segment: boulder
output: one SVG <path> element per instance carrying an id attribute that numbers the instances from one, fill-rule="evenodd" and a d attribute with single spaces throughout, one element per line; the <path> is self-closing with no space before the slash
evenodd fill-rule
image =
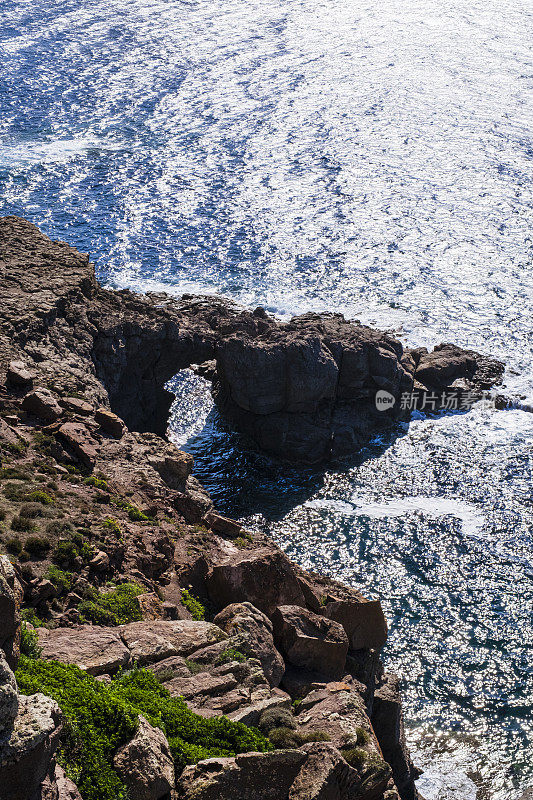
<path id="1" fill-rule="evenodd" d="M 18 613 L 23 597 L 23 590 L 16 578 L 14 568 L 7 556 L 0 555 L 0 646 L 3 650 L 8 664 L 11 669 L 15 669 L 18 662 L 20 638 L 20 618 Z"/>
<path id="2" fill-rule="evenodd" d="M 357 770 L 348 765 L 339 752 L 332 744 L 325 742 L 305 744 L 301 749 L 307 754 L 307 758 L 290 789 L 288 800 L 360 800 L 367 795 L 361 794 L 361 777 Z"/>
<path id="3" fill-rule="evenodd" d="M 39 693 L 28 697 L 19 695 L 19 710 L 9 737 L 3 738 L 0 750 L 0 800 L 30 800 L 49 771 L 50 763 L 58 745 L 62 726 L 62 717 L 58 705 L 51 699 Z"/>
<path id="4" fill-rule="evenodd" d="M 19 709 L 17 687 L 14 675 L 5 658 L 4 652 L 0 648 L 0 737 L 5 736 L 7 732 L 11 731 Z M 0 739 L 0 750 L 1 748 L 1 737 Z"/>
<path id="5" fill-rule="evenodd" d="M 131 655 L 132 660 L 143 666 L 175 655 L 186 656 L 228 637 L 218 626 L 208 622 L 189 620 L 156 620 L 151 621 L 134 622 L 120 627 L 120 634 Z"/>
<path id="6" fill-rule="evenodd" d="M 114 758 L 113 763 L 116 770 L 128 787 L 131 800 L 159 800 L 169 795 L 175 786 L 174 765 L 167 739 L 161 730 L 150 725 L 144 717 L 139 716 L 139 727 L 133 739 L 118 750 Z"/>
<path id="7" fill-rule="evenodd" d="M 287 694 L 283 692 L 272 696 L 243 707 L 243 708 L 228 714 L 229 718 L 236 722 L 240 722 L 250 727 L 257 727 L 262 714 L 267 710 L 280 708 L 290 710 L 291 706 L 291 697 Z"/>
<path id="8" fill-rule="evenodd" d="M 351 650 L 368 649 L 381 649 L 386 642 L 388 631 L 387 624 L 380 601 L 363 599 L 359 600 L 355 599 L 334 599 L 324 605 L 323 612 L 328 618 L 342 625 L 348 637 L 349 645 Z"/>
<path id="9" fill-rule="evenodd" d="M 95 420 L 105 432 L 116 438 L 120 439 L 124 433 L 126 426 L 122 419 L 110 411 L 104 408 L 98 408 L 95 414 Z"/>
<path id="10" fill-rule="evenodd" d="M 247 753 L 231 758 L 214 758 L 199 762 L 195 765 L 186 767 L 177 783 L 177 797 L 181 800 L 218 800 L 275 800 L 287 797 L 291 786 L 306 758 L 306 754 L 300 750 L 283 750 L 266 753 Z"/>
<path id="11" fill-rule="evenodd" d="M 292 605 L 283 605 L 276 609 L 272 617 L 275 641 L 284 656 L 292 665 L 313 671 L 318 671 L 332 678 L 340 678 L 344 673 L 346 658 L 348 650 L 348 640 L 345 632 L 340 624 L 300 607 Z"/>
<path id="12" fill-rule="evenodd" d="M 331 742 L 338 748 L 352 748 L 361 744 L 361 730 L 365 731 L 364 739 L 368 738 L 369 745 L 375 753 L 379 754 L 379 748 L 371 727 L 364 701 L 356 687 L 348 681 L 330 683 L 312 692 L 302 703 L 302 710 L 297 717 L 300 729 L 304 733 L 319 730 L 326 732 L 330 737 Z"/>
<path id="13" fill-rule="evenodd" d="M 275 647 L 272 633 L 273 627 L 268 617 L 248 602 L 229 605 L 215 617 L 214 622 L 226 632 L 231 635 L 239 635 L 241 640 L 239 648 L 245 655 L 256 658 L 260 661 L 266 677 L 271 687 L 278 686 L 284 674 L 285 666 L 282 656 Z"/>
<path id="14" fill-rule="evenodd" d="M 239 522 L 219 514 L 213 511 L 209 511 L 204 518 L 204 524 L 209 528 L 222 535 L 231 538 L 235 538 L 239 536 L 242 531 L 242 526 Z"/>
<path id="15" fill-rule="evenodd" d="M 109 556 L 105 551 L 99 549 L 91 559 L 89 563 L 90 568 L 97 572 L 105 572 L 109 569 L 110 565 L 110 561 Z"/>
<path id="16" fill-rule="evenodd" d="M 55 767 L 50 769 L 50 772 L 41 785 L 38 794 L 31 800 L 82 800 L 81 794 L 76 786 L 66 775 L 63 769 L 56 763 Z"/>
<path id="17" fill-rule="evenodd" d="M 27 369 L 25 363 L 21 361 L 11 361 L 8 366 L 6 379 L 8 384 L 18 389 L 27 389 L 32 387 L 35 377 L 35 373 Z"/>
<path id="18" fill-rule="evenodd" d="M 57 421 L 63 412 L 57 401 L 51 392 L 43 387 L 33 391 L 26 395 L 22 403 L 22 408 L 26 411 L 44 421 L 49 423 Z"/>
<path id="19" fill-rule="evenodd" d="M 289 559 L 279 550 L 266 547 L 254 550 L 240 550 L 212 567 L 207 579 L 207 586 L 209 594 L 214 603 L 220 607 L 248 601 L 269 616 L 274 612 L 278 605 L 305 605 L 303 593 Z"/>
<path id="20" fill-rule="evenodd" d="M 130 662 L 130 652 L 121 639 L 119 629 L 86 625 L 54 629 L 38 628 L 39 644 L 42 649 L 42 658 L 49 660 L 57 660 L 67 663 L 75 664 L 92 675 L 111 673 Z"/>
<path id="21" fill-rule="evenodd" d="M 61 425 L 58 432 L 59 436 L 73 453 L 83 466 L 89 469 L 93 468 L 95 464 L 97 453 L 97 444 L 86 427 L 80 423 L 71 422 Z"/>
<path id="22" fill-rule="evenodd" d="M 81 416 L 90 416 L 94 411 L 92 404 L 80 398 L 72 397 L 64 397 L 59 400 L 60 405 L 67 410 Z"/>

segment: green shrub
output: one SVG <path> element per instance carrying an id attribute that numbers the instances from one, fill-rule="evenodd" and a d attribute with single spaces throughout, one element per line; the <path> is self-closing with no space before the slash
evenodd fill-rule
<path id="1" fill-rule="evenodd" d="M 147 515 L 142 512 L 139 508 L 134 505 L 128 504 L 127 511 L 129 517 L 131 521 L 148 521 L 151 519 Z"/>
<path id="2" fill-rule="evenodd" d="M 288 727 L 278 727 L 271 730 L 269 734 L 269 740 L 276 749 L 290 749 L 299 747 L 301 743 L 301 738 L 298 732 Z"/>
<path id="3" fill-rule="evenodd" d="M 67 723 L 58 757 L 68 775 L 77 783 L 84 800 L 127 800 L 126 788 L 113 769 L 112 760 L 117 748 L 131 738 L 136 728 L 139 713 L 166 733 L 178 775 L 186 764 L 210 757 L 235 755 L 239 753 L 254 751 L 264 752 L 272 748 L 267 740 L 254 730 L 221 716 L 205 719 L 193 713 L 178 696 L 173 698 L 150 671 L 137 670 L 118 676 L 108 684 L 98 681 L 75 666 L 37 660 L 22 656 L 16 674 L 20 691 L 26 694 L 41 692 L 55 699 L 64 713 Z"/>
<path id="4" fill-rule="evenodd" d="M 56 536 L 67 536 L 73 532 L 73 527 L 71 523 L 67 521 L 61 521 L 56 519 L 48 523 L 47 524 L 45 529 L 47 534 L 51 537 Z"/>
<path id="5" fill-rule="evenodd" d="M 294 730 L 297 728 L 297 723 L 293 715 L 289 709 L 279 708 L 274 708 L 272 709 L 268 709 L 261 714 L 258 726 L 260 730 L 264 735 L 268 736 L 271 730 L 282 727 Z"/>
<path id="6" fill-rule="evenodd" d="M 21 613 L 22 619 L 30 624 L 35 628 L 43 626 L 43 622 L 37 615 L 36 611 L 32 607 L 27 609 L 23 609 Z"/>
<path id="7" fill-rule="evenodd" d="M 198 674 L 207 670 L 206 665 L 197 662 L 189 659 L 185 659 L 185 664 L 187 668 L 192 675 Z"/>
<path id="8" fill-rule="evenodd" d="M 26 499 L 27 491 L 27 487 L 20 484 L 14 483 L 8 483 L 2 488 L 3 493 L 7 499 L 16 502 L 21 502 Z"/>
<path id="9" fill-rule="evenodd" d="M 46 572 L 45 577 L 55 585 L 60 594 L 71 590 L 73 579 L 73 573 L 64 571 L 54 565 L 51 565 Z"/>
<path id="10" fill-rule="evenodd" d="M 30 476 L 27 470 L 17 466 L 1 467 L 0 470 L 0 479 L 4 479 L 19 480 L 24 481 L 28 480 Z"/>
<path id="11" fill-rule="evenodd" d="M 53 505 L 55 501 L 53 497 L 41 490 L 35 490 L 30 492 L 25 496 L 25 500 L 31 502 L 35 502 L 40 503 L 44 505 Z"/>
<path id="12" fill-rule="evenodd" d="M 114 534 L 118 537 L 122 537 L 122 532 L 121 528 L 119 524 L 115 519 L 108 517 L 103 521 L 102 526 L 110 532 Z"/>
<path id="13" fill-rule="evenodd" d="M 20 651 L 23 656 L 34 659 L 39 658 L 42 652 L 42 648 L 38 644 L 38 635 L 37 631 L 29 629 L 25 623 L 23 622 L 21 626 L 21 630 Z"/>
<path id="14" fill-rule="evenodd" d="M 358 726 L 355 730 L 357 738 L 357 745 L 367 745 L 370 741 L 370 734 L 362 727 Z"/>
<path id="15" fill-rule="evenodd" d="M 72 540 L 62 540 L 57 543 L 52 555 L 53 560 L 62 566 L 72 566 L 78 556 L 78 549 Z"/>
<path id="16" fill-rule="evenodd" d="M 38 558 L 43 557 L 47 553 L 50 548 L 50 544 L 47 539 L 40 537 L 36 536 L 32 536 L 27 539 L 25 543 L 25 548 L 28 553 Z"/>
<path id="17" fill-rule="evenodd" d="M 19 512 L 19 516 L 31 519 L 33 518 L 42 517 L 44 512 L 42 504 L 38 503 L 24 503 L 20 508 Z"/>
<path id="18" fill-rule="evenodd" d="M 141 620 L 142 616 L 139 604 L 135 598 L 144 592 L 144 588 L 132 583 L 124 583 L 105 593 L 97 592 L 93 593 L 92 598 L 85 600 L 79 604 L 78 609 L 83 621 L 90 621 L 101 626 L 115 626 Z"/>
<path id="19" fill-rule="evenodd" d="M 109 487 L 106 480 L 98 478 L 94 476 L 91 476 L 84 479 L 83 483 L 105 491 L 109 491 Z"/>
<path id="20" fill-rule="evenodd" d="M 34 436 L 34 446 L 37 451 L 45 455 L 52 456 L 56 447 L 56 442 L 53 436 L 43 433 L 39 431 Z"/>
<path id="21" fill-rule="evenodd" d="M 234 661 L 239 662 L 243 662 L 247 660 L 247 656 L 237 649 L 236 648 L 228 647 L 218 655 L 215 661 L 215 665 L 218 666 Z"/>
<path id="22" fill-rule="evenodd" d="M 205 608 L 198 599 L 193 596 L 187 589 L 181 589 L 181 600 L 184 607 L 191 613 L 193 620 L 201 621 L 205 619 Z"/>
<path id="23" fill-rule="evenodd" d="M 23 549 L 23 545 L 21 541 L 17 536 L 12 538 L 8 539 L 5 543 L 6 550 L 13 555 L 19 555 Z"/>
<path id="24" fill-rule="evenodd" d="M 10 526 L 13 531 L 20 532 L 29 532 L 35 530 L 35 526 L 29 518 L 19 516 L 15 516 L 11 521 Z"/>
<path id="25" fill-rule="evenodd" d="M 2 506 L 0 506 L 0 521 L 2 521 L 4 520 L 6 516 L 6 512 L 4 507 Z"/>

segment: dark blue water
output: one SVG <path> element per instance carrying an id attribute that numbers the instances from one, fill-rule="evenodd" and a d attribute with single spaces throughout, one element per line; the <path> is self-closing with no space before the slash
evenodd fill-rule
<path id="1" fill-rule="evenodd" d="M 531 10 L 523 0 L 413 1 L 324 0 L 179 2 L 168 0 L 19 2 L 0 0 L 0 213 L 23 214 L 48 232 L 91 254 L 101 280 L 115 286 L 223 293 L 251 307 L 261 304 L 282 316 L 308 309 L 336 310 L 395 332 L 410 346 L 448 341 L 490 352 L 508 362 L 507 391 L 522 399 L 532 396 L 533 273 L 532 269 Z M 172 435 L 196 454 L 196 471 L 222 508 L 271 533 L 298 561 L 354 583 L 383 601 L 391 627 L 386 663 L 404 677 L 409 740 L 419 763 L 428 768 L 419 785 L 429 800 L 516 800 L 533 781 L 532 482 L 533 414 L 480 409 L 435 420 L 420 418 L 389 441 L 377 441 L 350 464 L 323 472 L 294 469 L 268 460 L 227 429 L 212 408 L 205 384 L 187 373 L 177 380 Z"/>

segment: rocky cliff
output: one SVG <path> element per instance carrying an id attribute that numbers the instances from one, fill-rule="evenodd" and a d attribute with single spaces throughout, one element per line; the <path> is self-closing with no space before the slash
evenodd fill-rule
<path id="1" fill-rule="evenodd" d="M 49 800 L 103 797 L 88 762 L 83 727 L 87 712 L 64 688 L 79 686 L 97 706 L 105 695 L 124 716 L 124 725 L 98 755 L 109 774 L 110 797 L 273 800 L 387 800 L 416 798 L 415 771 L 405 747 L 398 679 L 384 671 L 379 656 L 388 632 L 381 605 L 350 588 L 298 568 L 269 540 L 220 515 L 193 475 L 192 459 L 164 438 L 172 395 L 163 387 L 176 372 L 197 363 L 212 380 L 215 399 L 231 420 L 266 450 L 310 462 L 349 452 L 401 414 L 401 393 L 476 393 L 499 381 L 504 367 L 492 359 L 445 344 L 433 352 L 405 350 L 393 337 L 331 315 L 304 315 L 284 325 L 259 309 L 249 314 L 222 300 L 111 292 L 98 286 L 89 259 L 63 243 L 52 242 L 24 219 L 0 219 L 0 405 L 2 556 L 0 575 L 0 800 Z M 378 410 L 374 397 L 381 390 L 396 400 L 386 411 Z M 55 662 L 73 666 L 57 680 Z M 27 694 L 19 693 L 13 675 L 19 659 L 17 678 Z M 133 695 L 124 674 L 139 682 Z M 188 719 L 171 732 L 171 719 Z M 161 703 L 157 715 L 147 695 Z M 21 613 L 25 619 L 20 657 Z"/>

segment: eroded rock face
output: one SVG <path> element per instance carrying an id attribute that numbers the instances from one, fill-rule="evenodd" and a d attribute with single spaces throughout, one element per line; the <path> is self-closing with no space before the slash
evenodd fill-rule
<path id="1" fill-rule="evenodd" d="M 161 730 L 150 725 L 144 717 L 139 716 L 139 727 L 134 738 L 119 749 L 114 758 L 114 767 L 127 785 L 132 800 L 159 800 L 168 795 L 173 788 L 175 783 L 173 759 L 166 738 Z"/>
<path id="2" fill-rule="evenodd" d="M 258 659 L 271 686 L 278 686 L 285 671 L 285 666 L 282 656 L 275 647 L 272 632 L 272 624 L 266 615 L 257 609 L 249 602 L 233 604 L 227 607 L 215 617 L 214 622 L 229 634 L 240 634 L 242 639 L 241 648 L 246 655 L 254 657 Z"/>
<path id="3" fill-rule="evenodd" d="M 116 671 L 119 667 L 127 665 L 130 661 L 130 652 L 121 639 L 117 629 L 92 626 L 75 626 L 71 628 L 58 628 L 54 629 L 38 628 L 39 644 L 42 649 L 42 658 L 50 660 L 59 660 L 65 663 L 75 664 L 92 675 L 99 675 Z"/>
<path id="4" fill-rule="evenodd" d="M 351 453 L 404 413 L 399 402 L 401 394 L 414 388 L 431 391 L 458 388 L 476 392 L 500 382 L 504 366 L 495 360 L 451 345 L 442 345 L 430 354 L 422 348 L 410 351 L 391 335 L 348 321 L 338 314 L 305 314 L 283 324 L 261 310 L 250 314 L 221 299 L 183 297 L 181 302 L 162 294 L 143 297 L 127 292 L 109 292 L 98 287 L 89 259 L 64 243 L 52 242 L 30 223 L 14 217 L 0 218 L 0 261 L 8 278 L 2 287 L 0 365 L 6 373 L 10 362 L 21 361 L 38 385 L 25 402 L 29 411 L 52 420 L 60 416 L 56 401 L 42 388 L 52 379 L 66 390 L 83 386 L 88 401 L 119 416 L 108 429 L 112 435 L 121 435 L 121 420 L 132 430 L 165 434 L 172 396 L 163 385 L 181 369 L 216 359 L 216 369 L 205 372 L 214 382 L 214 395 L 221 409 L 264 449 L 293 460 L 316 462 Z M 396 402 L 385 410 L 377 410 L 375 399 L 378 390 L 389 392 Z M 178 473 L 187 466 L 178 464 Z"/>
<path id="5" fill-rule="evenodd" d="M 249 800 L 279 800 L 286 797 L 301 766 L 306 761 L 306 754 L 300 750 L 286 750 L 269 753 L 249 753 L 230 758 L 208 759 L 185 769 L 177 783 L 177 795 L 180 800 L 188 800 L 193 797 L 197 800 L 235 800 L 240 797 Z"/>
<path id="6" fill-rule="evenodd" d="M 224 561 L 213 566 L 206 582 L 211 599 L 220 607 L 248 601 L 267 615 L 271 615 L 279 605 L 305 605 L 303 593 L 289 560 L 281 551 L 260 548 L 252 551 L 238 551 L 231 555 Z"/>
<path id="7" fill-rule="evenodd" d="M 4 653 L 0 648 L 0 737 L 11 731 L 19 708 L 17 687 L 14 675 L 7 663 Z"/>
<path id="8" fill-rule="evenodd" d="M 348 645 L 346 633 L 341 625 L 298 606 L 286 605 L 277 608 L 272 617 L 275 640 L 287 661 L 293 665 L 307 670 L 320 672 L 332 678 L 339 678 L 344 674 Z"/>
<path id="9" fill-rule="evenodd" d="M 156 620 L 130 623 L 121 627 L 120 634 L 132 658 L 140 667 L 172 656 L 188 656 L 196 651 L 227 638 L 223 631 L 214 624 L 202 621 L 184 620 Z"/>
<path id="10" fill-rule="evenodd" d="M 289 793 L 289 800 L 358 800 L 362 799 L 360 774 L 343 759 L 337 749 L 331 744 L 325 742 L 305 745 L 302 749 L 307 753 L 307 758 L 292 786 Z"/>
<path id="11" fill-rule="evenodd" d="M 20 696 L 18 713 L 12 731 L 0 741 L 0 800 L 30 800 L 47 774 L 51 760 L 59 743 L 62 721 L 60 709 L 54 701 L 40 693 L 30 697 Z"/>

